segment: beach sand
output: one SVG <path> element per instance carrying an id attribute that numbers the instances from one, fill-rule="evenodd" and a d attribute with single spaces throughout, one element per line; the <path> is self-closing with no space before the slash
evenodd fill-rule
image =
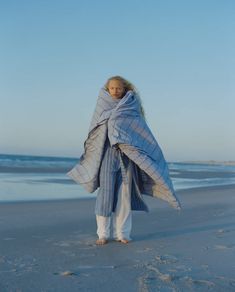
<path id="1" fill-rule="evenodd" d="M 177 192 L 183 208 L 180 212 L 173 209 L 165 202 L 145 196 L 146 201 L 150 209 L 150 213 L 138 212 L 133 212 L 132 242 L 127 245 L 112 241 L 103 246 L 95 246 L 96 234 L 96 225 L 94 211 L 94 199 L 4 203 L 0 204 L 0 291 L 104 291 L 199 291 L 235 291 L 235 186 L 227 186 L 213 187 L 184 190 Z"/>

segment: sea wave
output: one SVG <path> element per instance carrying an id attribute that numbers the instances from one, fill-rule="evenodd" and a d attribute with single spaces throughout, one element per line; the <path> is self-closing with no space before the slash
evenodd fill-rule
<path id="1" fill-rule="evenodd" d="M 78 158 L 56 157 L 38 156 L 16 155 L 8 155 L 0 154 L 0 173 L 62 173 L 66 172 L 74 166 L 79 160 Z"/>

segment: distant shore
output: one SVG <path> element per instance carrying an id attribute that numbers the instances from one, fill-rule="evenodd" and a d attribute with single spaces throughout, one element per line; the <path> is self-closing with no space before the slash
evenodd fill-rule
<path id="1" fill-rule="evenodd" d="M 228 165 L 235 166 L 235 161 L 227 161 L 211 160 L 198 160 L 194 161 L 180 161 L 180 163 L 184 163 L 199 164 L 204 164 L 219 165 Z"/>

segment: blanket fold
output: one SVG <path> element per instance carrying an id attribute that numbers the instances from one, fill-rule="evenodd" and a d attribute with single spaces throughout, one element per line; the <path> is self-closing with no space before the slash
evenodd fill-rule
<path id="1" fill-rule="evenodd" d="M 159 198 L 168 202 L 173 207 L 177 209 L 181 209 L 180 203 L 176 196 L 171 179 L 170 179 L 168 167 L 161 149 L 146 122 L 142 115 L 139 101 L 136 95 L 133 91 L 128 91 L 122 99 L 113 99 L 109 93 L 103 88 L 101 88 L 90 126 L 88 136 L 84 144 L 84 152 L 79 161 L 67 174 L 70 177 L 85 188 L 89 192 L 94 192 L 99 186 L 99 171 L 102 160 L 104 145 L 107 135 L 112 147 L 117 147 L 131 160 L 137 165 L 139 170 L 141 179 L 135 183 L 142 194 L 148 195 Z"/>

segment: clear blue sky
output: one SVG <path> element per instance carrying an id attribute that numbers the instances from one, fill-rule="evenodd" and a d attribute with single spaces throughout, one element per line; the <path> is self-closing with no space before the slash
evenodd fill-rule
<path id="1" fill-rule="evenodd" d="M 0 106 L 0 153 L 71 156 L 80 157 L 99 90 L 109 76 L 121 75 L 134 83 L 140 92 L 146 113 L 148 123 L 159 143 L 167 160 L 203 160 L 207 159 L 226 160 L 235 160 L 235 84 L 235 36 L 235 0 L 146 0 L 92 1 L 58 0 L 0 1 Z"/>

